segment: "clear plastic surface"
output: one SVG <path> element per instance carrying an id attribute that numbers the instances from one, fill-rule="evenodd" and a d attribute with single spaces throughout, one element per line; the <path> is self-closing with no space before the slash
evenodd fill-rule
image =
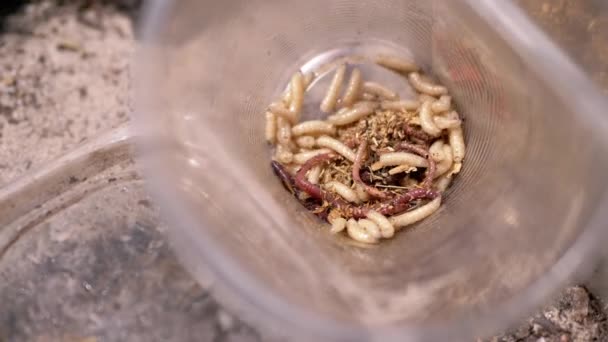
<path id="1" fill-rule="evenodd" d="M 143 32 L 146 41 L 138 59 L 138 132 L 142 133 L 140 149 L 156 199 L 175 224 L 171 234 L 183 262 L 200 281 L 208 282 L 208 268 L 218 281 L 213 291 L 235 311 L 303 340 L 378 341 L 426 340 L 430 341 L 463 340 L 503 327 L 541 302 L 574 273 L 591 266 L 596 247 L 606 241 L 603 230 L 606 186 L 602 176 L 607 167 L 605 101 L 582 71 L 508 1 L 272 1 L 155 1 L 150 1 Z M 263 110 L 282 90 L 294 69 L 317 70 L 344 56 L 368 56 L 382 51 L 409 56 L 450 88 L 464 122 L 469 155 L 440 212 L 390 241 L 365 250 L 329 235 L 327 226 L 310 216 L 281 186 L 268 167 L 270 152 L 263 140 Z M 103 193 L 114 181 L 139 184 L 130 156 L 131 135 L 125 126 L 85 144 L 56 161 L 0 189 L 0 255 L 5 255 L 20 237 L 95 193 Z M 595 55 L 580 27 L 593 31 L 602 21 L 585 25 L 576 19 L 559 26 L 569 34 L 557 42 L 579 63 L 601 81 L 606 67 Z M 403 80 L 369 63 L 360 65 L 367 77 L 389 83 L 405 98 L 411 94 Z M 307 108 L 315 108 L 328 81 L 323 75 L 307 94 Z M 596 0 L 583 1 L 591 10 L 602 7 Z"/>
<path id="2" fill-rule="evenodd" d="M 139 55 L 138 127 L 143 132 L 140 148 L 155 195 L 176 225 L 173 236 L 185 262 L 197 276 L 200 265 L 207 264 L 221 284 L 217 290 L 227 303 L 254 319 L 264 321 L 305 340 L 314 339 L 348 341 L 459 340 L 500 327 L 540 302 L 585 262 L 601 241 L 607 189 L 602 177 L 608 165 L 605 100 L 577 66 L 508 1 L 343 1 L 171 1 L 151 1 L 144 31 L 145 44 Z M 344 56 L 373 54 L 379 51 L 407 55 L 449 88 L 464 121 L 468 152 L 464 167 L 438 213 L 390 241 L 364 249 L 330 235 L 327 226 L 308 213 L 282 187 L 269 168 L 270 152 L 263 139 L 264 107 L 280 94 L 291 73 L 300 68 L 317 68 Z M 308 105 L 315 107 L 314 85 Z M 369 74 L 376 73 L 374 66 L 366 65 Z M 322 88 L 326 77 L 315 84 Z M 401 89 L 407 95 L 405 80 Z"/>

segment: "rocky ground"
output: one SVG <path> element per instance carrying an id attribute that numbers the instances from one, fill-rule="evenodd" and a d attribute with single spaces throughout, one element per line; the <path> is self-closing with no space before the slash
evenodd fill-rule
<path id="1" fill-rule="evenodd" d="M 506 333 L 487 340 L 491 342 L 563 342 L 608 341 L 608 327 L 606 319 L 606 309 L 599 300 L 584 287 L 580 286 L 574 286 L 566 289 L 555 302 L 524 322 L 521 326 Z"/>
<path id="2" fill-rule="evenodd" d="M 3 1 L 0 5 L 1 26 L 0 39 L 0 187 L 21 175 L 57 157 L 91 137 L 127 121 L 130 111 L 130 62 L 135 44 L 133 23 L 139 1 L 78 1 L 40 0 L 27 4 L 23 1 Z M 169 340 L 176 340 L 176 329 L 196 331 L 182 340 L 245 341 L 270 340 L 264 334 L 249 327 L 227 313 L 181 269 L 158 231 L 148 229 L 145 224 L 129 223 L 125 249 L 116 251 L 132 262 L 135 269 L 138 261 L 153 263 L 148 273 L 161 272 L 163 276 L 149 275 L 156 283 L 145 288 L 140 301 L 159 300 L 165 287 L 178 294 L 181 304 L 172 306 L 165 316 L 142 305 L 142 312 L 148 311 L 147 322 L 128 325 L 130 317 L 122 317 L 128 323 L 112 326 L 117 332 L 109 335 L 92 328 L 90 335 L 74 337 L 73 341 L 120 340 L 137 340 L 134 336 L 148 336 L 148 340 L 155 340 L 152 336 L 164 336 Z M 584 341 L 608 341 L 605 306 L 584 287 L 576 286 L 567 289 L 555 303 L 523 323 L 519 328 L 487 341 L 543 341 L 547 342 Z M 3 284 L 0 288 L 0 341 L 35 341 L 73 340 L 60 332 L 63 326 L 78 332 L 81 319 L 62 315 L 57 319 L 33 317 L 27 306 L 39 307 L 49 302 L 43 298 L 33 301 L 16 300 L 22 288 L 31 283 L 16 276 L 0 267 L 0 274 Z M 108 289 L 122 294 L 120 281 L 125 281 L 125 288 L 137 288 L 139 282 L 129 282 L 119 274 L 110 272 L 107 276 L 116 281 Z M 97 315 L 111 315 L 121 310 L 113 306 L 99 311 Z M 113 237 L 108 236 L 99 237 L 102 250 Z M 108 300 L 102 297 L 87 297 L 91 308 L 99 300 Z M 85 281 L 84 292 L 93 294 L 95 287 Z M 95 267 L 97 260 L 83 261 L 81 267 Z M 61 259 L 61 249 L 51 263 L 34 263 L 48 266 Z M 145 242 L 149 256 L 140 253 L 141 240 Z M 32 284 L 32 289 L 42 296 L 44 289 Z M 164 328 L 162 323 L 175 325 L 175 329 Z M 153 329 L 163 330 L 161 335 L 150 333 Z M 43 272 L 34 267 L 32 275 Z M 79 251 L 77 245 L 69 252 Z M 134 205 L 145 203 L 138 199 Z M 90 253 L 84 249 L 77 253 Z"/>

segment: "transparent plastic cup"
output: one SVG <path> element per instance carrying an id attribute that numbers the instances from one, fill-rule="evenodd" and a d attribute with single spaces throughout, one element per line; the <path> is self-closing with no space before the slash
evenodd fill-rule
<path id="1" fill-rule="evenodd" d="M 141 137 L 139 147 L 152 191 L 174 225 L 172 235 L 179 253 L 194 275 L 206 280 L 208 269 L 217 281 L 216 292 L 233 310 L 303 340 L 369 341 L 462 341 L 502 328 L 537 305 L 589 262 L 603 239 L 607 189 L 603 176 L 608 164 L 606 101 L 583 73 L 509 1 L 486 0 L 434 1 L 377 0 L 239 1 L 151 1 L 144 20 L 143 45 L 138 60 L 138 113 L 136 121 Z M 380 52 L 409 56 L 449 88 L 464 122 L 468 152 L 462 172 L 446 195 L 443 207 L 434 215 L 377 246 L 362 248 L 329 234 L 327 225 L 319 221 L 284 190 L 269 166 L 271 152 L 263 135 L 265 106 L 280 94 L 293 71 L 314 69 L 346 56 L 374 54 Z M 317 96 L 307 98 L 308 117 L 319 117 Z M 325 76 L 311 89 L 311 95 L 328 82 Z M 368 73 L 381 75 L 373 65 L 363 64 Z M 405 81 L 399 91 L 408 96 Z"/>

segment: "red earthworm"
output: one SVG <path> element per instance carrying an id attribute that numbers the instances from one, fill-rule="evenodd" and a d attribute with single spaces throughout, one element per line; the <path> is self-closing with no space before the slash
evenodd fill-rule
<path id="1" fill-rule="evenodd" d="M 275 174 L 282 182 L 285 188 L 293 194 L 301 203 L 304 207 L 322 219 L 327 220 L 328 210 L 319 211 L 322 206 L 317 199 L 310 199 L 302 200 L 300 197 L 301 190 L 295 186 L 295 180 L 293 176 L 287 171 L 283 165 L 276 161 L 272 161 L 271 166 Z"/>
<path id="2" fill-rule="evenodd" d="M 434 138 L 421 130 L 416 129 L 406 123 L 406 124 L 403 125 L 403 130 L 405 134 L 414 138 L 421 140 L 425 142 L 429 142 L 433 140 Z"/>
<path id="3" fill-rule="evenodd" d="M 343 217 L 348 218 L 352 217 L 357 219 L 366 217 L 367 212 L 374 210 L 386 216 L 391 216 L 402 212 L 408 209 L 412 201 L 420 199 L 433 199 L 440 195 L 439 193 L 430 189 L 417 188 L 409 190 L 402 194 L 400 194 L 387 201 L 378 202 L 368 206 L 355 206 L 345 202 L 341 203 L 336 203 L 329 200 L 327 201 L 329 202 L 340 210 Z"/>
<path id="4" fill-rule="evenodd" d="M 299 189 L 308 193 L 311 197 L 319 199 L 323 199 L 323 191 L 318 185 L 310 183 L 306 178 L 306 174 L 309 170 L 318 165 L 325 162 L 332 160 L 338 156 L 333 153 L 327 153 L 325 154 L 318 155 L 310 159 L 303 164 L 295 176 L 295 184 Z"/>
<path id="5" fill-rule="evenodd" d="M 327 218 L 329 214 L 329 212 L 331 208 L 327 207 L 323 207 L 322 203 L 317 200 L 310 198 L 306 200 L 300 200 L 301 204 L 308 210 L 317 216 L 321 219 L 327 221 Z"/>
<path id="6" fill-rule="evenodd" d="M 424 147 L 407 142 L 402 142 L 397 145 L 396 150 L 406 150 L 413 153 L 417 154 L 424 158 L 428 158 L 428 150 Z"/>
<path id="7" fill-rule="evenodd" d="M 370 208 L 386 216 L 391 216 L 399 213 L 408 209 L 412 201 L 419 199 L 433 199 L 440 195 L 439 193 L 433 190 L 426 188 L 415 188 L 408 191 L 402 194 L 398 195 L 387 202 L 381 202 Z"/>
<path id="8" fill-rule="evenodd" d="M 436 163 L 434 159 L 429 155 L 428 149 L 406 142 L 401 142 L 396 149 L 399 150 L 406 150 L 410 152 L 418 154 L 422 157 L 427 159 L 428 163 L 428 167 L 425 174 L 425 177 L 421 185 L 422 188 L 429 188 L 431 185 L 435 175 L 436 171 Z"/>
<path id="9" fill-rule="evenodd" d="M 306 174 L 309 170 L 318 165 L 338 157 L 335 153 L 328 153 L 316 156 L 310 159 L 305 163 L 302 166 L 295 176 L 295 186 L 309 195 L 314 198 L 323 200 L 331 204 L 335 208 L 345 212 L 351 212 L 356 211 L 357 207 L 355 207 L 344 200 L 336 194 L 324 190 L 318 185 L 310 183 L 306 178 Z M 358 217 L 364 217 L 364 214 L 359 213 Z"/>
<path id="10" fill-rule="evenodd" d="M 362 180 L 364 182 L 369 185 L 369 184 L 373 184 L 374 180 L 371 173 L 367 170 L 364 170 L 360 172 L 360 177 Z"/>
<path id="11" fill-rule="evenodd" d="M 387 199 L 387 194 L 372 186 L 368 185 L 362 181 L 360 174 L 360 169 L 362 165 L 366 161 L 367 157 L 367 149 L 368 143 L 366 139 L 362 139 L 362 140 L 357 150 L 355 158 L 352 169 L 352 177 L 355 182 L 361 186 L 370 195 L 377 198 L 383 199 Z"/>
<path id="12" fill-rule="evenodd" d="M 295 184 L 294 177 L 286 170 L 284 166 L 277 161 L 272 160 L 271 165 L 272 169 L 276 176 L 281 180 L 284 187 L 292 194 L 296 195 L 296 192 L 294 188 Z"/>
<path id="13" fill-rule="evenodd" d="M 430 157 L 426 159 L 429 161 L 429 166 L 426 171 L 424 180 L 421 184 L 422 187 L 426 188 L 430 188 L 435 177 L 436 172 L 436 168 L 437 168 L 435 160 Z"/>
<path id="14" fill-rule="evenodd" d="M 307 193 L 313 198 L 320 199 L 327 202 L 334 208 L 340 211 L 344 218 L 364 218 L 369 210 L 374 210 L 386 216 L 390 216 L 401 212 L 407 209 L 412 201 L 425 198 L 430 199 L 436 198 L 439 194 L 431 189 L 425 189 L 419 188 L 410 190 L 394 197 L 389 200 L 375 203 L 372 205 L 367 205 L 355 206 L 345 201 L 336 194 L 325 191 L 319 186 L 311 183 L 306 179 L 306 173 L 315 166 L 338 157 L 334 153 L 329 153 L 316 156 L 307 161 L 296 174 L 294 186 Z"/>

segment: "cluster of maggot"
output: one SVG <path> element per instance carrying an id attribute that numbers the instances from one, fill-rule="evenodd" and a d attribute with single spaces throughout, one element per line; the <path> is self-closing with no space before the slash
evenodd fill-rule
<path id="1" fill-rule="evenodd" d="M 346 63 L 338 64 L 319 109 L 328 116 L 323 120 L 301 121 L 303 103 L 307 90 L 316 77 L 314 73 L 296 72 L 279 100 L 269 105 L 266 114 L 265 138 L 274 148 L 272 168 L 283 184 L 306 208 L 331 224 L 330 232 L 336 234 L 344 232 L 355 241 L 371 244 L 394 237 L 396 231 L 420 221 L 435 213 L 441 205 L 442 195 L 451 183 L 454 176 L 460 172 L 465 154 L 462 121 L 453 104 L 447 88 L 433 81 L 414 63 L 402 57 L 379 55 L 373 61 L 379 65 L 403 75 L 418 95 L 411 99 L 400 99 L 396 91 L 376 82 L 363 80 L 361 71 L 355 65 L 348 76 Z"/>

